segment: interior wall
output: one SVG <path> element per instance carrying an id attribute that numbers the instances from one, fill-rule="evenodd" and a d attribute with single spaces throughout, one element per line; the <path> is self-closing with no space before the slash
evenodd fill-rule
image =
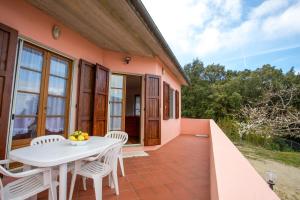
<path id="1" fill-rule="evenodd" d="M 126 110 L 125 117 L 125 130 L 128 134 L 129 136 L 129 140 L 133 137 L 135 137 L 138 141 L 133 142 L 135 143 L 140 143 L 140 134 L 141 120 L 141 116 L 135 116 L 135 98 L 136 94 L 141 96 L 141 77 L 139 76 L 126 75 L 126 103 L 125 112 Z"/>
<path id="2" fill-rule="evenodd" d="M 128 75 L 127 77 L 126 75 L 126 116 L 134 116 L 135 114 L 135 97 L 136 95 L 140 95 L 141 97 L 141 77 Z"/>

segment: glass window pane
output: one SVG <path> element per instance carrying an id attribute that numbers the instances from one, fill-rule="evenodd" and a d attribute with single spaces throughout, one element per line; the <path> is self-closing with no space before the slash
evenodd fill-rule
<path id="1" fill-rule="evenodd" d="M 64 115 L 65 113 L 65 99 L 63 98 L 48 96 L 47 107 L 47 115 Z"/>
<path id="2" fill-rule="evenodd" d="M 110 101 L 119 102 L 121 102 L 123 98 L 122 96 L 123 90 L 121 89 L 111 89 L 110 96 Z"/>
<path id="3" fill-rule="evenodd" d="M 123 76 L 121 75 L 112 75 L 111 80 L 111 87 L 122 88 L 123 88 Z"/>
<path id="4" fill-rule="evenodd" d="M 121 130 L 121 117 L 111 117 L 110 124 L 110 130 Z"/>
<path id="5" fill-rule="evenodd" d="M 49 88 L 48 90 L 49 94 L 57 95 L 61 96 L 65 96 L 66 90 L 66 80 L 61 78 L 50 76 L 49 79 Z"/>
<path id="6" fill-rule="evenodd" d="M 29 71 L 24 69 L 20 69 L 19 75 L 18 86 L 18 90 L 28 91 L 31 92 L 35 92 L 39 93 L 40 91 L 41 74 L 38 72 Z"/>
<path id="7" fill-rule="evenodd" d="M 68 73 L 68 62 L 55 57 L 51 57 L 50 70 L 50 74 L 59 76 L 63 77 L 67 77 Z"/>
<path id="8" fill-rule="evenodd" d="M 32 138 L 36 137 L 37 133 L 36 135 L 37 122 L 37 118 L 17 118 L 17 116 L 14 120 L 13 133 L 13 139 L 21 139 Z"/>
<path id="9" fill-rule="evenodd" d="M 135 114 L 136 116 L 140 116 L 140 96 L 135 96 Z"/>
<path id="10" fill-rule="evenodd" d="M 36 50 L 29 47 L 24 46 L 22 50 L 21 62 L 21 66 L 29 68 L 40 71 L 42 71 L 43 60 L 43 56 L 42 52 L 40 52 Z"/>
<path id="11" fill-rule="evenodd" d="M 174 91 L 172 88 L 169 93 L 169 114 L 170 118 L 174 118 Z"/>
<path id="12" fill-rule="evenodd" d="M 39 99 L 39 95 L 33 94 L 24 93 L 18 92 L 16 99 L 16 107 L 15 114 L 18 115 L 37 115 Z"/>
<path id="13" fill-rule="evenodd" d="M 110 115 L 113 116 L 122 116 L 122 103 L 111 103 L 110 106 Z"/>
<path id="14" fill-rule="evenodd" d="M 136 109 L 135 111 L 135 115 L 138 116 L 140 116 L 140 109 Z"/>
<path id="15" fill-rule="evenodd" d="M 47 136 L 49 134 L 64 134 L 64 118 L 60 117 L 47 117 L 46 120 L 46 132 Z"/>
<path id="16" fill-rule="evenodd" d="M 140 109 L 140 96 L 135 96 L 135 109 Z"/>

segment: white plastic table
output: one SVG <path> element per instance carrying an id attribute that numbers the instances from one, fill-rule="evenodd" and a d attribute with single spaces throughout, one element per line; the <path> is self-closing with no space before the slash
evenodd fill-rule
<path id="1" fill-rule="evenodd" d="M 59 200 L 66 200 L 67 196 L 67 163 L 78 160 L 98 154 L 104 151 L 108 147 L 119 142 L 117 139 L 107 138 L 103 137 L 91 136 L 89 142 L 83 146 L 73 146 L 66 141 L 56 143 L 52 143 L 39 146 L 30 146 L 10 151 L 9 158 L 12 160 L 32 166 L 41 167 L 48 167 L 59 166 Z"/>

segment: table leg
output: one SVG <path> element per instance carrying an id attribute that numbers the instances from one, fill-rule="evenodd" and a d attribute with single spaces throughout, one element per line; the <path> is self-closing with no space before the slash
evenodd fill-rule
<path id="1" fill-rule="evenodd" d="M 67 198 L 67 163 L 63 164 L 62 163 L 59 167 L 59 200 L 66 200 Z"/>

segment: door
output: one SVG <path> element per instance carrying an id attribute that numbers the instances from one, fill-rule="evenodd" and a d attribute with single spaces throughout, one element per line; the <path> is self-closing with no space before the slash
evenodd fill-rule
<path id="1" fill-rule="evenodd" d="M 160 113 L 161 113 L 160 109 L 161 99 L 161 83 L 160 76 L 152 75 L 146 75 L 145 80 L 145 126 L 144 131 L 145 129 L 144 144 L 146 146 L 157 145 L 161 144 L 161 117 Z"/>
<path id="2" fill-rule="evenodd" d="M 53 134 L 67 135 L 68 127 L 68 114 L 71 73 L 71 61 L 48 51 L 28 43 L 24 43 L 21 48 L 16 79 L 13 114 L 14 118 L 12 121 L 12 149 L 28 145 L 30 144 L 31 139 L 39 136 Z"/>
<path id="3" fill-rule="evenodd" d="M 8 133 L 8 129 L 10 108 L 12 88 L 12 84 L 14 69 L 15 59 L 15 55 L 17 48 L 17 38 L 18 34 L 17 31 L 0 23 L 0 160 L 5 158 L 6 148 L 6 144 Z"/>
<path id="4" fill-rule="evenodd" d="M 93 133 L 93 115 L 94 101 L 95 79 L 95 65 L 86 61 L 81 59 L 80 62 L 79 66 L 78 83 L 78 91 L 77 112 L 77 130 L 79 130 L 84 131 L 89 133 Z"/>
<path id="5" fill-rule="evenodd" d="M 110 93 L 110 123 L 109 130 L 120 130 L 124 131 L 125 129 L 125 120 L 126 90 L 126 77 L 125 75 L 117 74 L 112 74 L 111 78 Z"/>
<path id="6" fill-rule="evenodd" d="M 106 135 L 107 127 L 107 117 L 108 97 L 109 73 L 109 69 L 106 68 L 98 64 L 96 65 L 95 80 L 95 86 L 94 103 L 93 124 L 93 135 L 102 136 Z"/>
<path id="7" fill-rule="evenodd" d="M 108 100 L 109 74 L 109 69 L 105 68 L 105 67 L 98 64 L 94 64 L 87 61 L 81 59 L 79 64 L 78 85 L 78 90 L 77 113 L 77 130 L 85 131 L 93 135 L 104 136 L 107 130 L 107 122 Z"/>

